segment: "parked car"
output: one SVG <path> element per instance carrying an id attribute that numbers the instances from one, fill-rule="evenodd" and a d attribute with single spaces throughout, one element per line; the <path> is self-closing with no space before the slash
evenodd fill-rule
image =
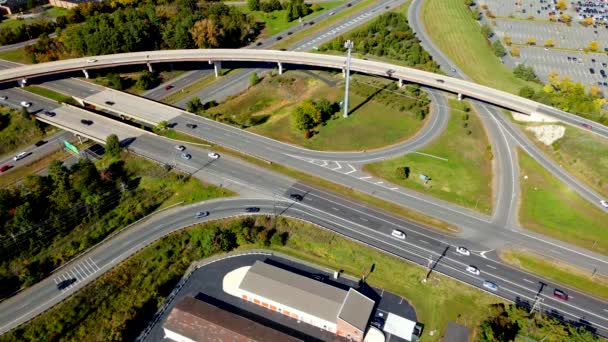
<path id="1" fill-rule="evenodd" d="M 13 160 L 16 161 L 20 160 L 28 156 L 29 154 L 29 152 L 24 151 L 19 153 L 13 157 Z"/>
<path id="2" fill-rule="evenodd" d="M 31 107 L 32 103 L 30 102 L 25 101 L 21 101 L 20 104 L 22 107 L 27 108 Z"/>
<path id="3" fill-rule="evenodd" d="M 480 274 L 480 272 L 478 268 L 474 266 L 470 265 L 468 267 L 467 265 L 466 271 L 473 274 L 478 275 Z"/>
<path id="4" fill-rule="evenodd" d="M 207 211 L 200 211 L 195 214 L 195 218 L 201 218 L 209 216 L 209 212 Z"/>
<path id="5" fill-rule="evenodd" d="M 293 193 L 294 194 L 290 194 L 290 198 L 293 200 L 298 201 L 298 202 L 303 200 L 303 196 L 299 194 Z"/>
<path id="6" fill-rule="evenodd" d="M 403 232 L 399 230 L 394 229 L 391 233 L 392 236 L 403 240 L 406 238 L 406 234 Z"/>
<path id="7" fill-rule="evenodd" d="M 247 212 L 251 213 L 255 212 L 259 212 L 260 210 L 260 208 L 256 207 L 248 207 L 244 210 Z"/>
<path id="8" fill-rule="evenodd" d="M 179 151 L 183 151 L 185 150 L 185 146 L 181 145 L 175 145 L 174 148 Z"/>
<path id="9" fill-rule="evenodd" d="M 208 157 L 213 159 L 217 159 L 221 156 L 217 153 L 213 152 L 209 152 L 208 155 Z"/>
<path id="10" fill-rule="evenodd" d="M 466 256 L 470 255 L 470 251 L 467 248 L 459 246 L 456 250 L 459 254 L 466 255 Z"/>
<path id="11" fill-rule="evenodd" d="M 558 289 L 555 289 L 553 295 L 557 298 L 566 301 L 568 300 L 568 295 L 564 292 Z"/>
<path id="12" fill-rule="evenodd" d="M 181 156 L 182 159 L 186 160 L 190 160 L 192 158 L 190 154 L 184 153 L 182 153 Z"/>
<path id="13" fill-rule="evenodd" d="M 91 120 L 86 119 L 82 119 L 81 122 L 83 124 L 87 126 L 89 126 L 93 124 L 93 121 Z"/>
<path id="14" fill-rule="evenodd" d="M 483 287 L 488 289 L 492 291 L 496 291 L 498 290 L 498 286 L 494 283 L 486 280 L 486 281 L 483 282 Z"/>

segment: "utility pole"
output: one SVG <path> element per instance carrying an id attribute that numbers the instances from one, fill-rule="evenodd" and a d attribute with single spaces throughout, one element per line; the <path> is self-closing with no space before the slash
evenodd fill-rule
<path id="1" fill-rule="evenodd" d="M 427 267 L 427 271 L 425 275 L 425 277 L 422 281 L 422 283 L 426 283 L 427 280 L 430 275 L 431 271 L 431 267 L 433 262 L 432 257 L 432 255 L 429 255 Z"/>
<path id="2" fill-rule="evenodd" d="M 538 309 L 539 313 L 540 311 L 541 313 L 540 306 L 544 300 L 544 298 L 538 295 L 536 296 L 535 297 L 535 301 L 530 311 L 530 315 L 533 314 L 534 310 L 537 309 Z"/>
<path id="3" fill-rule="evenodd" d="M 344 44 L 344 47 L 347 48 L 347 57 L 345 75 L 346 80 L 345 83 L 345 94 L 343 103 L 344 111 L 343 117 L 346 118 L 348 117 L 349 103 L 348 105 L 349 93 L 349 85 L 350 73 L 351 51 L 353 46 L 353 42 L 351 40 L 347 40 Z"/>

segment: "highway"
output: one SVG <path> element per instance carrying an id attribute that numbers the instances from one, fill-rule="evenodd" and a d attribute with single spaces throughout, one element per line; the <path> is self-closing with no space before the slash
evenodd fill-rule
<path id="1" fill-rule="evenodd" d="M 8 154 L 3 157 L 0 157 L 0 166 L 9 165 L 12 167 L 3 173 L 1 174 L 5 174 L 17 168 L 28 164 L 35 160 L 62 148 L 63 145 L 62 140 L 69 140 L 74 136 L 70 132 L 60 131 L 40 141 L 44 143 L 38 147 L 35 144 L 21 148 L 18 153 L 21 152 L 26 152 L 28 156 L 15 162 L 13 158 L 15 154 Z"/>

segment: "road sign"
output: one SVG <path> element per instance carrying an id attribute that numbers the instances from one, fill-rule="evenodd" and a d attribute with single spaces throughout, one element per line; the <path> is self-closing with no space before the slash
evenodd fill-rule
<path id="1" fill-rule="evenodd" d="M 67 149 L 77 154 L 79 153 L 79 152 L 78 148 L 73 145 L 67 141 L 65 140 L 64 139 L 64 144 Z"/>

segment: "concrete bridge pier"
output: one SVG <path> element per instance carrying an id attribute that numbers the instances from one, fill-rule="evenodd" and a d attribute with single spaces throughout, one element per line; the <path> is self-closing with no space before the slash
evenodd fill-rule
<path id="1" fill-rule="evenodd" d="M 400 79 L 399 78 L 398 83 L 399 88 L 403 87 L 404 83 L 402 79 Z"/>
<path id="2" fill-rule="evenodd" d="M 87 70 L 85 69 L 82 70 L 84 74 L 86 79 L 89 79 L 89 75 Z"/>
<path id="3" fill-rule="evenodd" d="M 213 64 L 214 66 L 214 70 L 215 76 L 217 79 L 220 75 L 221 67 L 221 61 L 209 61 L 209 64 Z"/>
<path id="4" fill-rule="evenodd" d="M 25 86 L 27 82 L 27 81 L 24 77 L 24 79 L 17 81 L 17 82 L 20 87 L 25 87 Z"/>
<path id="5" fill-rule="evenodd" d="M 346 69 L 345 67 L 341 67 L 343 68 L 341 69 L 343 78 L 347 77 L 346 76 Z"/>
<path id="6" fill-rule="evenodd" d="M 152 64 L 148 62 L 149 63 L 146 63 L 147 66 L 150 73 L 154 72 L 153 71 Z"/>
<path id="7" fill-rule="evenodd" d="M 458 101 L 462 101 L 463 100 L 463 96 L 462 93 L 458 93 Z"/>
<path id="8" fill-rule="evenodd" d="M 282 75 L 283 71 L 282 64 L 281 62 L 277 62 L 278 66 L 278 71 L 279 75 Z"/>

